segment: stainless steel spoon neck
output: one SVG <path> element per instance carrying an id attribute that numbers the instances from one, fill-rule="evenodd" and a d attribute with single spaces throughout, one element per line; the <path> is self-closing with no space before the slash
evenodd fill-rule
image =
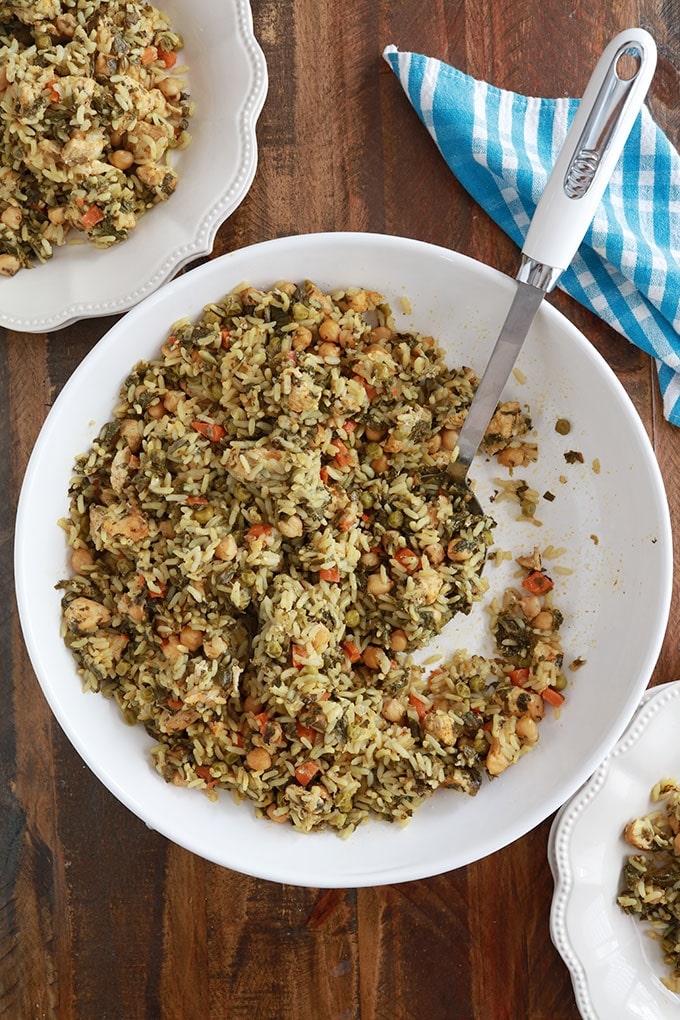
<path id="1" fill-rule="evenodd" d="M 521 263 L 516 275 L 516 281 L 529 284 L 547 294 L 554 289 L 563 271 L 562 269 L 547 265 L 536 260 L 522 252 Z"/>

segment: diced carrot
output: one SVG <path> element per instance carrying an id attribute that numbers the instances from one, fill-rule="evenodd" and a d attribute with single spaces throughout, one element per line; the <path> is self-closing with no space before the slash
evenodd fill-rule
<path id="1" fill-rule="evenodd" d="M 419 697 L 412 693 L 409 696 L 409 702 L 415 710 L 420 720 L 424 719 L 429 712 L 428 708 Z"/>
<path id="2" fill-rule="evenodd" d="M 272 531 L 272 525 L 262 522 L 258 522 L 249 527 L 245 535 L 246 539 L 256 539 L 262 537 L 266 537 L 270 535 Z"/>
<path id="3" fill-rule="evenodd" d="M 319 575 L 320 579 L 328 582 L 335 583 L 339 582 L 340 578 L 339 568 L 335 567 L 334 568 L 322 569 L 319 570 Z"/>
<path id="4" fill-rule="evenodd" d="M 182 701 L 179 699 L 175 699 L 168 696 L 167 703 L 169 707 L 176 710 L 182 708 Z"/>
<path id="5" fill-rule="evenodd" d="M 334 458 L 339 468 L 345 467 L 350 464 L 352 459 L 350 452 L 342 440 L 338 438 L 331 440 L 331 444 L 335 447 L 337 451 Z"/>
<path id="6" fill-rule="evenodd" d="M 357 422 L 351 419 L 349 419 L 344 422 L 343 427 L 344 431 L 349 434 L 355 431 L 357 427 Z"/>
<path id="7" fill-rule="evenodd" d="M 292 665 L 299 669 L 303 667 L 307 661 L 307 657 L 303 646 L 296 644 L 292 644 L 291 649 Z"/>
<path id="8" fill-rule="evenodd" d="M 222 348 L 227 349 L 229 345 L 229 341 L 231 336 L 230 330 L 226 328 L 222 328 L 220 332 L 221 342 Z"/>
<path id="9" fill-rule="evenodd" d="M 529 668 L 517 668 L 510 671 L 508 675 L 513 685 L 521 687 L 528 678 L 529 676 Z"/>
<path id="10" fill-rule="evenodd" d="M 220 425 L 213 423 L 198 421 L 192 421 L 191 427 L 212 442 L 218 442 L 226 436 L 226 430 Z"/>
<path id="11" fill-rule="evenodd" d="M 256 713 L 254 717 L 257 722 L 261 735 L 264 736 L 267 725 L 269 721 L 269 715 L 267 711 L 262 711 L 264 712 Z"/>
<path id="12" fill-rule="evenodd" d="M 208 504 L 208 499 L 203 496 L 191 496 L 191 495 L 187 497 L 187 505 L 204 505 Z"/>
<path id="13" fill-rule="evenodd" d="M 563 704 L 565 700 L 564 696 L 553 688 L 548 687 L 543 691 L 541 693 L 542 698 L 547 702 L 557 708 Z"/>
<path id="14" fill-rule="evenodd" d="M 140 60 L 143 66 L 147 66 L 155 61 L 159 56 L 158 49 L 154 46 L 147 46 L 142 51 Z"/>
<path id="15" fill-rule="evenodd" d="M 325 484 L 327 484 L 329 480 L 329 473 L 327 467 L 323 466 L 320 469 L 319 473 L 321 481 Z"/>
<path id="16" fill-rule="evenodd" d="M 163 50 L 161 46 L 157 48 L 158 58 L 162 61 L 166 68 L 171 68 L 176 64 L 177 58 L 176 52 Z"/>
<path id="17" fill-rule="evenodd" d="M 296 731 L 299 738 L 308 740 L 312 745 L 316 742 L 320 735 L 318 731 L 299 722 L 296 722 Z"/>
<path id="18" fill-rule="evenodd" d="M 361 652 L 358 646 L 353 642 L 349 640 L 342 641 L 342 648 L 346 653 L 351 663 L 357 663 L 361 658 Z"/>
<path id="19" fill-rule="evenodd" d="M 537 570 L 533 570 L 522 582 L 522 587 L 534 595 L 540 596 L 545 594 L 551 590 L 554 586 L 552 580 L 545 574 Z"/>
<path id="20" fill-rule="evenodd" d="M 82 224 L 85 230 L 89 230 L 104 219 L 104 213 L 95 203 L 87 209 L 87 210 L 80 218 Z"/>
<path id="21" fill-rule="evenodd" d="M 295 767 L 295 775 L 297 780 L 302 786 L 306 787 L 317 774 L 320 770 L 320 767 L 316 761 L 306 761 Z"/>
<path id="22" fill-rule="evenodd" d="M 377 389 L 369 383 L 365 378 L 358 374 L 353 374 L 352 379 L 362 385 L 370 401 L 373 400 L 377 394 Z"/>
<path id="23" fill-rule="evenodd" d="M 214 786 L 217 784 L 218 780 L 213 777 L 211 771 L 211 766 L 207 765 L 201 765 L 199 766 L 195 766 L 194 770 L 197 776 L 203 780 L 209 788 Z"/>
<path id="24" fill-rule="evenodd" d="M 55 89 L 56 80 L 52 80 L 47 82 L 44 88 L 49 93 L 49 97 L 51 102 L 59 102 L 61 98 L 60 94 L 56 88 Z"/>
<path id="25" fill-rule="evenodd" d="M 412 573 L 416 571 L 420 563 L 420 558 L 414 551 L 407 547 L 403 547 L 396 551 L 394 558 L 408 573 Z"/>

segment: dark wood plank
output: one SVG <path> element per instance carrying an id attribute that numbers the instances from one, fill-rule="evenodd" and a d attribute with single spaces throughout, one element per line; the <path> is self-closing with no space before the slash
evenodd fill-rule
<path id="1" fill-rule="evenodd" d="M 549 916 L 553 885 L 545 852 L 551 819 L 501 851 L 464 869 L 423 881 L 361 890 L 318 890 L 276 885 L 219 868 L 167 842 L 118 803 L 82 763 L 50 713 L 27 659 L 12 598 L 14 511 L 30 451 L 51 404 L 73 370 L 115 320 L 107 317 L 73 324 L 44 337 L 0 332 L 0 427 L 5 443 L 0 461 L 0 582 L 3 594 L 0 631 L 5 696 L 0 730 L 0 1016 L 11 1018 L 194 1020 L 479 1020 L 574 1020 L 578 1015 L 568 971 L 549 939 Z M 680 140 L 680 23 L 677 0 L 614 0 L 580 8 L 548 0 L 538 6 L 503 0 L 446 2 L 297 0 L 296 4 L 252 0 L 255 28 L 268 60 L 270 91 L 258 123 L 259 165 L 248 196 L 217 233 L 213 256 L 276 236 L 320 230 L 377 231 L 414 237 L 456 249 L 510 274 L 516 271 L 519 252 L 455 180 L 381 54 L 386 44 L 438 57 L 499 86 L 537 95 L 580 94 L 605 43 L 615 32 L 639 20 L 659 41 L 659 63 L 649 101 L 656 118 L 677 145 Z M 624 384 L 653 442 L 670 495 L 676 530 L 680 513 L 672 496 L 680 460 L 679 432 L 664 421 L 654 367 L 646 356 L 559 290 L 549 299 L 583 331 Z M 652 683 L 676 679 L 680 608 L 675 595 L 664 645 Z"/>

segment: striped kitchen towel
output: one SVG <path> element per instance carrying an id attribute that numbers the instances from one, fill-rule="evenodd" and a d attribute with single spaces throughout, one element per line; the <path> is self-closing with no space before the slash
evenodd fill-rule
<path id="1" fill-rule="evenodd" d="M 644 107 L 634 126 L 596 215 L 570 267 L 560 276 L 560 287 L 656 360 L 665 416 L 675 425 L 680 425 L 680 157 Z M 469 193 L 521 248 L 536 205 L 578 105 L 578 99 L 530 98 L 500 89 L 469 76 L 436 59 L 387 47 L 383 54 L 452 171 Z"/>

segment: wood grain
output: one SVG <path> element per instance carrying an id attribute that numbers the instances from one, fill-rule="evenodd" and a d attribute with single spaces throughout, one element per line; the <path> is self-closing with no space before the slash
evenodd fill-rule
<path id="1" fill-rule="evenodd" d="M 49 407 L 74 369 L 115 319 L 79 322 L 44 337 L 0 331 L 0 428 L 5 446 L 0 461 L 0 559 L 3 710 L 0 714 L 0 1018 L 11 1020 L 412 1020 L 574 1020 L 579 1016 L 567 970 L 549 938 L 549 913 L 553 887 L 546 852 L 551 819 L 501 851 L 468 867 L 423 881 L 356 890 L 317 890 L 278 885 L 221 869 L 168 842 L 120 805 L 84 766 L 44 702 L 23 645 L 13 597 L 12 551 L 15 509 L 28 459 Z M 680 141 L 680 3 L 676 0 L 612 0 L 581 6 L 551 0 L 529 5 L 503 0 L 350 0 L 342 5 L 330 0 L 252 0 L 254 24 L 269 65 L 270 91 L 258 123 L 259 165 L 250 193 L 217 234 L 213 256 L 268 238 L 309 231 L 358 230 L 404 235 L 451 247 L 514 275 L 518 251 L 454 179 L 381 54 L 388 43 L 443 59 L 496 85 L 534 95 L 579 95 L 601 50 L 615 32 L 638 21 L 656 36 L 660 60 L 649 100 L 655 117 L 677 146 Z M 674 527 L 680 524 L 673 488 L 680 468 L 679 432 L 665 422 L 653 365 L 647 357 L 559 290 L 549 299 L 586 334 L 623 382 L 654 445 L 669 494 Z M 674 595 L 668 630 L 652 684 L 678 678 L 680 608 Z"/>

